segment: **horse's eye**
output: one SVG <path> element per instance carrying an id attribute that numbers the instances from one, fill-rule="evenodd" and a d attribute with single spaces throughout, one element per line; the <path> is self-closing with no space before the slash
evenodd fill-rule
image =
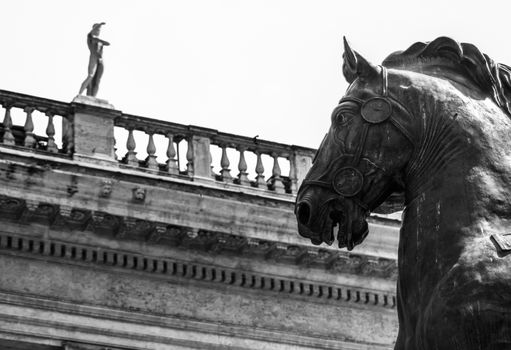
<path id="1" fill-rule="evenodd" d="M 339 113 L 336 114 L 333 119 L 333 123 L 337 125 L 343 125 L 350 121 L 352 119 L 352 115 L 351 114 L 339 112 Z"/>

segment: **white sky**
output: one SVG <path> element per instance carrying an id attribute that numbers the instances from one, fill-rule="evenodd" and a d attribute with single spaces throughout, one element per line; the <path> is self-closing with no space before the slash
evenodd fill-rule
<path id="1" fill-rule="evenodd" d="M 388 53 L 404 49 L 416 41 L 429 41 L 443 34 L 459 41 L 473 43 L 498 62 L 511 64 L 511 13 L 505 1 L 330 1 L 264 0 L 128 1 L 38 1 L 2 1 L 0 88 L 65 101 L 73 99 L 86 75 L 88 56 L 86 37 L 93 23 L 103 21 L 107 23 L 100 36 L 113 44 L 104 49 L 105 69 L 98 96 L 108 100 L 123 112 L 186 124 L 192 124 L 248 136 L 260 135 L 264 139 L 316 148 L 329 126 L 330 113 L 347 87 L 341 73 L 342 35 L 346 35 L 354 48 L 374 63 L 380 63 Z"/>

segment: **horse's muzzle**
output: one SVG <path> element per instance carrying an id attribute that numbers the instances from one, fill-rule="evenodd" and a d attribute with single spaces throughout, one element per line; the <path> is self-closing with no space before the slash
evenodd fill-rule
<path id="1" fill-rule="evenodd" d="M 368 233 L 368 227 L 366 219 L 367 215 L 367 211 L 355 202 L 351 200 L 340 198 L 338 194 L 319 187 L 309 187 L 299 191 L 297 201 L 295 208 L 295 212 L 298 223 L 298 230 L 300 235 L 311 240 L 313 244 L 318 245 L 324 242 L 331 246 L 337 236 L 339 248 L 345 247 L 350 250 L 363 241 Z"/>
<path id="2" fill-rule="evenodd" d="M 329 216 L 330 210 L 330 205 L 329 201 L 323 202 L 318 202 L 319 198 L 325 198 L 322 196 L 318 196 L 314 191 L 307 189 L 299 194 L 297 203 L 295 209 L 295 213 L 297 218 L 299 234 L 304 237 L 310 239 L 313 244 L 318 245 L 324 242 L 331 245 L 334 240 L 333 223 Z"/>
<path id="3" fill-rule="evenodd" d="M 296 205 L 296 216 L 299 223 L 300 224 L 306 226 L 309 224 L 311 217 L 311 206 L 309 202 L 307 201 L 302 201 Z"/>

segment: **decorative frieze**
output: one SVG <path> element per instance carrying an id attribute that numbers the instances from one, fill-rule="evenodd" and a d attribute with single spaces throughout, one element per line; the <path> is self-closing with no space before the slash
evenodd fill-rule
<path id="1" fill-rule="evenodd" d="M 91 230 L 95 232 L 100 234 L 111 235 L 116 235 L 121 227 L 122 219 L 119 217 L 111 215 L 107 213 L 101 212 L 93 212 L 92 219 L 89 224 Z"/>
<path id="2" fill-rule="evenodd" d="M 186 233 L 182 227 L 164 224 L 165 223 L 155 223 L 153 231 L 148 234 L 147 238 L 146 238 L 148 242 L 165 246 L 175 247 L 180 245 L 183 237 Z"/>
<path id="3" fill-rule="evenodd" d="M 23 213 L 27 208 L 24 200 L 5 196 L 0 196 L 0 211 L 2 214 L 2 216 L 8 219 L 16 219 L 20 218 Z"/>
<path id="4" fill-rule="evenodd" d="M 129 217 L 115 216 L 105 212 L 84 210 L 63 205 L 59 206 L 35 201 L 28 201 L 4 196 L 0 196 L 0 217 L 23 223 L 37 222 L 60 228 L 91 231 L 97 234 L 119 240 L 126 240 L 145 241 L 151 244 L 205 252 L 209 254 L 241 256 L 253 259 L 264 260 L 273 263 L 296 265 L 327 270 L 337 273 L 373 277 L 397 279 L 397 265 L 395 260 L 372 257 L 308 246 L 296 245 L 245 237 L 189 227 L 172 225 Z"/>
<path id="5" fill-rule="evenodd" d="M 243 250 L 247 245 L 248 240 L 244 237 L 224 234 L 218 234 L 215 238 L 215 242 L 214 242 L 211 250 L 216 253 L 227 254 L 232 254 L 237 255 L 241 254 Z"/>
<path id="6" fill-rule="evenodd" d="M 27 210 L 24 216 L 25 219 L 29 219 L 33 222 L 35 222 L 50 225 L 54 222 L 59 210 L 58 206 L 53 204 L 41 202 L 37 204 L 33 201 L 27 201 L 27 207 L 26 205 Z"/>
<path id="7" fill-rule="evenodd" d="M 117 238 L 127 239 L 140 240 L 144 239 L 148 234 L 152 232 L 154 224 L 148 221 L 132 218 L 126 217 L 128 218 L 123 218 L 120 230 L 118 230 L 115 236 Z"/>
<path id="8" fill-rule="evenodd" d="M 57 227 L 63 227 L 68 229 L 85 230 L 92 216 L 91 210 L 84 210 L 76 209 L 72 207 L 64 205 L 59 205 L 59 214 L 56 219 L 53 225 Z"/>
<path id="9" fill-rule="evenodd" d="M 54 259 L 64 259 L 68 263 L 89 263 L 101 266 L 108 266 L 121 269 L 138 271 L 151 274 L 156 277 L 163 278 L 181 278 L 232 285 L 244 288 L 264 290 L 292 295 L 339 301 L 345 301 L 394 308 L 396 302 L 394 294 L 352 287 L 342 287 L 297 279 L 283 278 L 251 271 L 247 271 L 165 258 L 148 256 L 98 247 L 85 246 L 80 244 L 41 239 L 37 239 L 8 234 L 0 234 L 0 252 L 9 253 L 38 255 Z"/>

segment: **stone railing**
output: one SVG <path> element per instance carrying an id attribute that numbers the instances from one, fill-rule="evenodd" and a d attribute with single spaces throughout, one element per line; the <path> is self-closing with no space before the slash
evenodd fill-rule
<path id="1" fill-rule="evenodd" d="M 135 168 L 168 173 L 175 175 L 182 175 L 201 180 L 212 180 L 224 183 L 258 188 L 279 193 L 296 193 L 297 188 L 310 166 L 315 151 L 304 147 L 293 146 L 220 132 L 216 130 L 194 126 L 188 126 L 139 117 L 127 114 L 123 114 L 115 119 L 115 126 L 123 129 L 127 132 L 126 143 L 126 152 L 120 161 Z M 156 160 L 157 148 L 154 140 L 158 135 L 166 141 L 158 144 L 165 149 L 158 150 L 165 153 L 165 160 L 162 164 Z M 137 131 L 147 134 L 147 140 L 141 147 L 137 145 L 133 134 Z M 148 154 L 144 159 L 138 159 L 136 155 L 140 148 Z M 233 175 L 230 166 L 236 161 L 238 175 Z M 253 168 L 249 169 L 250 162 L 247 162 L 247 152 L 253 161 Z M 283 163 L 288 171 L 285 175 L 281 169 Z M 213 164 L 214 154 L 218 155 L 217 164 Z M 271 159 L 271 166 L 265 166 L 264 157 L 266 157 L 266 164 Z M 219 168 L 218 172 L 213 171 L 215 166 Z"/>
<path id="2" fill-rule="evenodd" d="M 71 105 L 67 103 L 1 90 L 0 91 L 0 104 L 3 108 L 5 112 L 0 133 L 0 144 L 5 145 L 16 146 L 56 153 L 72 154 L 73 145 L 73 129 L 71 126 L 73 117 Z M 45 135 L 38 134 L 34 131 L 35 125 L 41 126 Z M 56 126 L 59 130 L 60 138 L 56 140 Z M 20 123 L 13 123 L 13 119 L 20 121 Z M 60 119 L 61 123 L 55 122 Z"/>
<path id="3" fill-rule="evenodd" d="M 315 150 L 303 147 L 289 145 L 225 133 L 212 129 L 163 121 L 125 114 L 120 111 L 92 104 L 83 103 L 84 99 L 79 102 L 66 103 L 7 91 L 0 89 L 0 104 L 5 110 L 0 137 L 0 145 L 66 155 L 75 160 L 99 164 L 103 166 L 124 168 L 142 172 L 202 182 L 206 181 L 223 186 L 237 186 L 254 189 L 276 194 L 295 194 L 311 165 Z M 237 174 L 232 173 L 231 166 L 235 163 Z M 17 110 L 15 119 L 12 115 L 12 110 Z M 41 130 L 37 134 L 34 125 Z M 56 123 L 56 119 L 60 119 L 62 123 Z M 47 127 L 42 130 L 43 123 Z M 37 120 L 32 120 L 37 114 Z"/>

